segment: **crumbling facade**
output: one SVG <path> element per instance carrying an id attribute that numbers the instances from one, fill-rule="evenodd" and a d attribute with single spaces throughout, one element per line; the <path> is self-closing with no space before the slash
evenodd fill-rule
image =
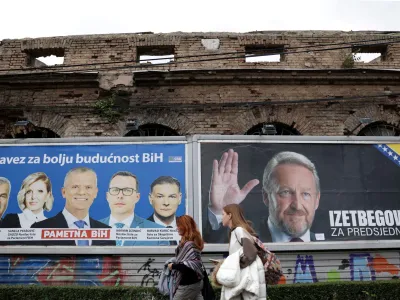
<path id="1" fill-rule="evenodd" d="M 4 40 L 0 42 L 0 138 L 104 136 L 223 134 L 346 135 L 399 135 L 400 51 L 400 32 L 337 32 L 329 31 L 279 32 L 259 32 L 247 33 L 179 33 L 159 34 L 147 33 Z M 53 55 L 64 58 L 62 65 L 47 66 L 37 58 Z M 360 53 L 376 53 L 380 56 L 369 63 L 359 62 L 356 55 Z M 265 56 L 274 57 L 275 61 L 253 62 L 252 57 Z M 273 125 L 271 130 L 264 131 L 265 125 Z"/>

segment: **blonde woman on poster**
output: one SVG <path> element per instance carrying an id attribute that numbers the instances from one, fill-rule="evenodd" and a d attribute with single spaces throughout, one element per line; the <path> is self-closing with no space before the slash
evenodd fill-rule
<path id="1" fill-rule="evenodd" d="M 17 196 L 18 205 L 22 212 L 18 214 L 7 214 L 0 226 L 4 228 L 30 228 L 33 224 L 47 219 L 44 215 L 44 211 L 49 211 L 52 209 L 54 200 L 51 182 L 48 176 L 42 172 L 29 174 L 23 181 Z"/>

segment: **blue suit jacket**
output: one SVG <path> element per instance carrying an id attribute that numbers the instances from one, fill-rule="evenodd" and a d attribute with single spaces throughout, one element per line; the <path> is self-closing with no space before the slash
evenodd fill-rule
<path id="1" fill-rule="evenodd" d="M 132 222 L 130 226 L 130 228 L 164 228 L 164 227 L 156 223 L 147 220 L 135 214 Z M 123 244 L 123 246 L 166 246 L 170 245 L 169 241 L 139 241 L 125 240 Z M 100 220 L 99 221 L 109 226 L 110 216 Z"/>

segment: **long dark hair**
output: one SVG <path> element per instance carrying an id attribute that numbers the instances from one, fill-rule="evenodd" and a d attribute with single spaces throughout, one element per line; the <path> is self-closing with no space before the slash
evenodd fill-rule
<path id="1" fill-rule="evenodd" d="M 180 243 L 181 247 L 185 242 L 189 241 L 193 241 L 196 247 L 197 248 L 201 251 L 203 250 L 204 246 L 204 242 L 193 218 L 188 215 L 184 215 L 179 217 L 178 217 L 176 221 L 177 223 L 177 227 L 181 229 L 182 233 L 182 237 Z"/>

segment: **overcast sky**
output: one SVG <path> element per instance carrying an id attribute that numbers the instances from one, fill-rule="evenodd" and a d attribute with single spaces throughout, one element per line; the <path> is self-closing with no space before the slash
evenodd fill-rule
<path id="1" fill-rule="evenodd" d="M 91 34 L 114 33 L 129 33 L 151 31 L 156 33 L 181 31 L 186 32 L 226 31 L 239 32 L 270 30 L 342 30 L 346 31 L 371 30 L 400 31 L 400 0 L 387 1 L 383 0 L 274 0 L 239 1 L 235 0 L 204 0 L 200 1 L 162 0 L 145 1 L 135 0 L 71 0 L 67 1 L 41 0 L 1 1 L 0 39 L 34 37 Z"/>

